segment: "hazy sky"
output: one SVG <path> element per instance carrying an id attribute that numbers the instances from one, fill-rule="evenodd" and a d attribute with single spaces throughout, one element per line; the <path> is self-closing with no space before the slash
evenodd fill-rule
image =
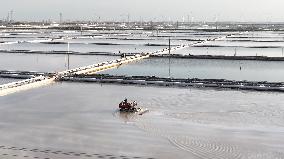
<path id="1" fill-rule="evenodd" d="M 19 20 L 40 21 L 44 19 L 50 19 L 55 21 L 59 21 L 59 13 L 62 12 L 64 20 L 68 19 L 75 20 L 96 20 L 99 16 L 103 20 L 116 20 L 118 21 L 127 20 L 127 15 L 130 14 L 130 20 L 140 20 L 140 16 L 144 20 L 161 20 L 188 21 L 188 16 L 195 21 L 215 21 L 216 19 L 219 21 L 279 21 L 284 22 L 284 0 L 0 0 L 0 18 L 2 19 L 6 18 L 10 10 L 14 11 L 13 15 L 14 19 Z"/>

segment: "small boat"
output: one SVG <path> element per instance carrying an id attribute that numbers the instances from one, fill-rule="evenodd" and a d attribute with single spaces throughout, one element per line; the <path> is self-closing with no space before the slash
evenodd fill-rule
<path id="1" fill-rule="evenodd" d="M 137 112 L 142 108 L 137 108 L 137 102 L 135 101 L 131 102 L 127 102 L 129 101 L 125 98 L 119 105 L 119 109 L 120 111 L 129 112 Z"/>
<path id="2" fill-rule="evenodd" d="M 119 105 L 119 108 L 120 112 L 128 112 L 135 113 L 139 113 L 139 115 L 141 115 L 148 111 L 147 109 L 143 109 L 139 107 L 137 107 L 137 102 L 135 101 L 131 102 L 127 102 L 129 101 L 125 98 Z"/>

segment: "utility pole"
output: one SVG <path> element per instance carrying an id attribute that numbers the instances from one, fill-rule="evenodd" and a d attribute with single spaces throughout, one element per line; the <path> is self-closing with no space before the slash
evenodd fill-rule
<path id="1" fill-rule="evenodd" d="M 63 20 L 62 17 L 63 17 L 61 12 L 60 14 L 59 12 L 60 19 L 60 23 L 61 25 Z"/>
<path id="2" fill-rule="evenodd" d="M 70 56 L 69 58 L 70 45 L 68 41 L 68 45 L 67 58 L 67 65 L 69 67 L 67 67 L 69 71 L 70 67 Z"/>
<path id="3" fill-rule="evenodd" d="M 190 26 L 190 15 L 187 15 L 187 19 L 188 27 Z"/>
<path id="4" fill-rule="evenodd" d="M 159 29 L 157 28 L 156 32 L 157 30 L 157 38 L 159 35 Z"/>
<path id="5" fill-rule="evenodd" d="M 6 20 L 7 23 L 9 23 L 10 19 L 10 12 L 8 12 Z"/>
<path id="6" fill-rule="evenodd" d="M 216 27 L 216 31 L 218 31 L 218 15 L 216 15 L 215 22 Z"/>
<path id="7" fill-rule="evenodd" d="M 10 22 L 14 21 L 13 20 L 13 10 L 11 10 L 10 13 Z"/>
<path id="8" fill-rule="evenodd" d="M 179 27 L 179 21 L 177 21 L 176 24 L 176 29 L 180 28 Z"/>
<path id="9" fill-rule="evenodd" d="M 169 78 L 171 78 L 171 45 L 170 36 L 169 38 L 169 67 L 168 71 L 169 75 Z"/>
<path id="10" fill-rule="evenodd" d="M 130 25 L 130 14 L 127 14 L 127 16 L 128 28 Z"/>
<path id="11" fill-rule="evenodd" d="M 142 17 L 140 15 L 140 27 L 142 27 L 143 23 Z"/>

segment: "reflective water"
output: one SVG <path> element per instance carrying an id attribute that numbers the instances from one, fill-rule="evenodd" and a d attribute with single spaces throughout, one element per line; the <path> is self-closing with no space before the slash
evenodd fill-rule
<path id="1" fill-rule="evenodd" d="M 0 49 L 15 50 L 55 51 L 67 51 L 67 42 L 70 42 L 70 50 L 81 53 L 90 52 L 111 52 L 115 53 L 124 52 L 132 53 L 137 52 L 145 52 L 158 50 L 167 47 L 169 36 L 173 45 L 184 44 L 191 44 L 195 40 L 201 40 L 217 38 L 215 41 L 210 40 L 200 45 L 220 45 L 220 47 L 192 47 L 172 52 L 178 54 L 206 55 L 255 56 L 263 56 L 284 57 L 282 43 L 284 36 L 283 32 L 264 31 L 260 32 L 214 32 L 177 30 L 179 31 L 160 31 L 154 30 L 144 31 L 140 30 L 136 31 L 119 31 L 115 30 L 105 31 L 67 31 L 45 30 L 13 31 L 3 30 L 0 35 L 3 41 L 8 40 L 15 42 L 14 44 L 1 44 Z M 283 69 L 283 62 L 244 61 L 205 60 L 171 59 L 170 66 L 170 71 L 168 59 L 159 59 L 155 59 L 147 60 L 121 67 L 117 69 L 104 72 L 116 75 L 144 75 L 165 77 L 186 78 L 212 78 L 236 80 L 271 81 L 284 81 L 282 67 Z M 66 55 L 8 54 L 0 54 L 0 69 L 17 70 L 50 71 L 59 71 L 67 69 L 66 59 Z M 71 68 L 78 67 L 118 58 L 110 56 L 71 56 Z M 247 48 L 251 46 L 268 46 L 266 45 L 277 46 L 281 48 Z M 58 44 L 51 44 L 54 42 L 58 42 Z"/>
<path id="2" fill-rule="evenodd" d="M 148 159 L 152 158 L 171 159 L 175 158 L 184 159 L 216 158 L 221 159 L 282 159 L 284 146 L 284 106 L 282 93 L 277 93 L 186 88 L 188 89 L 157 87 L 140 87 L 120 85 L 111 85 L 88 83 L 73 83 L 63 82 L 36 89 L 20 92 L 6 96 L 0 98 L 0 142 L 0 153 L 8 159 L 37 158 L 43 159 L 52 158 L 72 159 L 79 158 L 138 159 Z M 134 46 L 142 46 L 138 49 L 157 49 L 161 46 L 143 46 L 145 42 L 153 43 L 153 39 L 158 40 L 157 44 L 166 44 L 169 35 L 178 42 L 192 42 L 191 40 L 214 38 L 227 35 L 228 33 L 213 33 L 193 31 L 171 31 L 161 32 L 125 31 L 83 32 L 89 37 L 85 40 L 79 31 L 60 31 L 44 30 L 42 31 L 27 31 L 15 32 L 5 31 L 0 34 L 0 41 L 11 41 L 17 43 L 8 45 L 1 44 L 0 49 L 6 47 L 10 50 L 17 49 L 40 50 L 67 50 L 66 41 L 72 42 L 70 49 L 81 52 L 93 50 L 117 52 L 119 50 L 132 51 Z M 183 78 L 221 78 L 237 80 L 276 81 L 284 81 L 283 62 L 245 61 L 215 60 L 170 59 L 170 72 L 169 71 L 169 59 L 164 58 L 147 59 L 104 72 L 109 74 L 122 75 L 140 75 Z M 58 71 L 67 69 L 65 55 L 13 54 L 1 53 L 0 58 L 0 70 Z M 137 101 L 138 105 L 151 110 L 142 116 L 117 112 L 117 104 L 126 97 Z M 92 56 L 70 55 L 71 68 L 105 61 L 118 58 L 111 56 Z M 237 35 L 239 39 L 246 37 L 263 39 L 267 36 L 271 39 L 279 39 L 283 34 L 271 32 L 251 33 Z M 59 38 L 60 36 L 81 38 L 64 39 L 62 44 L 44 44 L 34 41 L 54 38 Z M 209 53 L 215 54 L 219 52 L 223 54 L 235 51 L 228 47 L 208 48 Z M 257 49 L 239 47 L 236 55 L 247 55 L 254 54 Z M 189 50 L 183 50 L 182 54 L 204 54 L 204 48 L 189 48 Z M 275 49 L 259 49 L 269 55 L 279 56 L 279 48 Z M 93 42 L 105 42 L 116 43 L 124 45 L 106 45 L 88 44 Z M 0 79 L 0 84 L 10 82 L 9 79 Z M 16 42 L 29 40 L 34 42 Z"/>
<path id="3" fill-rule="evenodd" d="M 190 78 L 213 79 L 219 79 L 240 80 L 261 81 L 280 82 L 284 82 L 284 63 L 282 62 L 253 61 L 243 61 L 221 60 L 194 59 L 181 59 L 171 58 L 169 62 L 168 58 L 155 58 L 151 59 L 146 59 L 142 61 L 137 62 L 122 66 L 117 69 L 109 70 L 102 72 L 106 74 L 117 75 L 124 75 L 137 76 L 141 75 L 146 76 L 168 77 L 179 78 Z"/>
<path id="4" fill-rule="evenodd" d="M 35 71 L 52 72 L 56 72 L 60 71 L 67 70 L 68 67 L 67 62 L 67 55 L 52 55 L 42 54 L 44 55 L 38 54 L 8 54 L 2 53 L 4 54 L 0 54 L 0 70 L 4 70 Z M 89 65 L 107 61 L 110 60 L 115 59 L 118 57 L 112 56 L 105 56 L 93 55 L 89 56 L 85 55 L 85 56 L 70 55 L 69 57 L 70 63 L 70 68 L 75 68 Z"/>
<path id="5" fill-rule="evenodd" d="M 101 45 L 78 43 L 74 43 L 76 44 L 70 44 L 69 47 L 70 51 L 81 52 L 81 53 L 92 52 L 100 52 L 117 53 L 121 52 L 122 53 L 136 53 L 149 52 L 159 50 L 165 48 L 165 46 L 154 46 L 134 45 Z M 42 51 L 67 51 L 68 49 L 68 44 L 53 44 L 33 43 L 18 43 L 16 44 L 4 45 L 0 47 L 0 49 L 5 50 L 23 50 Z"/>
<path id="6" fill-rule="evenodd" d="M 0 98 L 0 122 L 1 130 L 0 135 L 1 145 L 8 147 L 14 146 L 17 150 L 1 149 L 0 151 L 10 155 L 47 157 L 52 158 L 72 158 L 77 156 L 72 153 L 78 154 L 82 157 L 89 155 L 95 159 L 99 155 L 106 159 L 110 155 L 115 157 L 124 156 L 131 159 L 136 157 L 149 158 L 200 158 L 200 156 L 225 159 L 232 158 L 255 159 L 262 158 L 268 159 L 283 158 L 284 138 L 283 119 L 284 111 L 283 94 L 273 93 L 242 91 L 219 91 L 208 89 L 185 89 L 153 87 L 140 87 L 116 85 L 71 83 L 58 83 L 51 86 L 18 93 Z M 139 106 L 148 108 L 150 112 L 141 116 L 137 115 L 120 113 L 117 110 L 117 104 L 126 97 L 137 100 Z M 48 150 L 45 154 L 39 151 L 24 151 L 20 148 Z"/>
<path id="7" fill-rule="evenodd" d="M 212 55 L 231 56 L 258 56 L 277 57 L 284 57 L 284 48 L 253 48 L 235 47 L 191 47 L 180 50 L 179 50 L 173 53 L 177 54 L 190 55 L 188 54 L 195 55 Z"/>

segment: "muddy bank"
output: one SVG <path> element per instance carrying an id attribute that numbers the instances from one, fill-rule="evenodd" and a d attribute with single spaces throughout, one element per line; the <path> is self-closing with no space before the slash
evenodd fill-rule
<path id="1" fill-rule="evenodd" d="M 190 78 L 186 79 L 180 78 L 164 78 L 153 76 L 117 76 L 105 74 L 81 75 L 74 74 L 70 76 L 64 76 L 58 81 L 82 82 L 106 83 L 115 84 L 138 85 L 152 86 L 173 87 L 181 87 L 212 88 L 231 89 L 244 90 L 267 91 L 271 91 L 284 92 L 284 82 L 278 82 L 256 81 L 240 81 L 221 79 L 208 79 Z M 31 78 L 37 76 L 47 76 L 51 77 L 56 75 L 55 73 L 41 72 L 18 71 L 14 71 L 0 70 L 0 77 L 5 78 L 11 78 L 24 79 Z"/>
<path id="2" fill-rule="evenodd" d="M 153 55 L 150 57 L 163 58 L 170 58 L 168 57 L 175 58 L 193 59 L 214 59 L 231 60 L 248 60 L 265 61 L 284 61 L 284 57 L 276 57 L 258 56 L 233 56 L 215 55 L 188 55 L 174 54 L 170 55 L 172 56 L 166 55 Z"/>
<path id="3" fill-rule="evenodd" d="M 201 88 L 205 87 L 212 88 L 233 89 L 244 90 L 267 91 L 275 91 L 284 92 L 284 82 L 271 82 L 261 81 L 257 82 L 249 81 L 238 81 L 222 79 L 200 79 L 196 78 L 188 79 L 164 78 L 152 76 L 118 76 L 99 74 L 94 75 L 77 75 L 66 77 L 64 77 L 60 80 L 64 81 L 81 82 L 86 82 L 109 83 L 119 84 L 140 85 L 158 86 L 173 87 L 194 87 Z"/>
<path id="4" fill-rule="evenodd" d="M 232 60 L 246 60 L 265 61 L 284 61 L 284 57 L 278 57 L 258 56 L 234 56 L 214 55 L 189 55 L 175 54 L 171 54 L 170 56 L 167 54 L 156 55 L 158 54 L 154 55 L 151 55 L 152 58 L 170 58 L 168 57 L 174 58 L 193 59 L 213 59 Z M 82 55 L 95 55 L 114 56 L 121 56 L 123 55 L 128 56 L 132 56 L 137 54 L 141 54 L 138 52 L 126 53 L 120 52 L 122 53 L 106 52 L 83 52 L 69 51 L 71 52 L 63 51 L 42 51 L 22 50 L 0 50 L 0 53 L 22 54 L 59 54 Z"/>
<path id="5" fill-rule="evenodd" d="M 231 46 L 217 45 L 195 45 L 193 47 L 209 48 L 220 48 L 224 47 L 237 48 L 284 48 L 281 46 Z"/>
<path id="6" fill-rule="evenodd" d="M 0 77 L 3 78 L 8 78 L 25 79 L 32 78 L 36 76 L 53 76 L 56 74 L 54 73 L 41 72 L 29 71 L 20 71 L 4 70 L 0 70 Z"/>

